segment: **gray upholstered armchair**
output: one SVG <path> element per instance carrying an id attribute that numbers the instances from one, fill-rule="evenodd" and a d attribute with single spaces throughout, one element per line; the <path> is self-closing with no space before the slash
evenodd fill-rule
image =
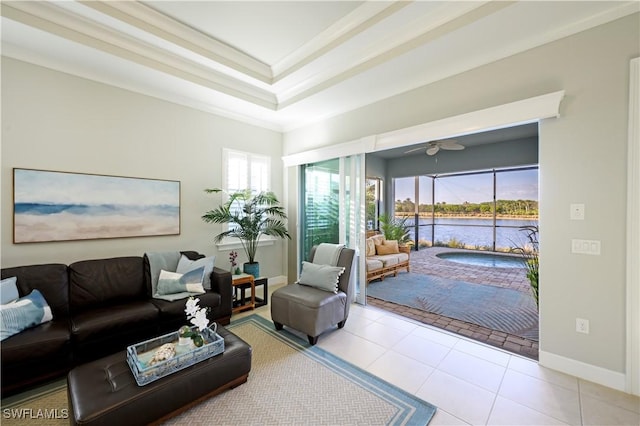
<path id="1" fill-rule="evenodd" d="M 311 286 L 294 283 L 278 289 L 273 293 L 271 301 L 271 315 L 276 329 L 281 330 L 284 325 L 300 331 L 307 334 L 310 345 L 315 345 L 320 334 L 336 325 L 341 328 L 345 325 L 355 290 L 350 278 L 355 250 L 347 248 L 341 248 L 336 266 L 345 268 L 338 281 L 338 288 L 336 292 L 323 290 Z M 310 261 L 314 259 L 317 247 L 311 248 Z"/>

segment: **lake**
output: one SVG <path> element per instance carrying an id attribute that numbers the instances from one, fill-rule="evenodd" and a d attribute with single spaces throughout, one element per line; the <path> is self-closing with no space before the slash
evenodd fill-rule
<path id="1" fill-rule="evenodd" d="M 436 218 L 434 227 L 435 241 L 445 244 L 453 239 L 468 246 L 486 246 L 491 247 L 493 243 L 493 219 L 473 218 Z M 519 228 L 525 226 L 538 225 L 538 220 L 496 219 L 496 248 L 502 248 L 521 247 L 527 245 L 526 233 Z M 419 240 L 432 241 L 432 233 L 431 219 L 419 219 Z M 415 240 L 414 221 L 410 218 L 406 223 L 411 225 L 410 233 L 411 239 Z"/>

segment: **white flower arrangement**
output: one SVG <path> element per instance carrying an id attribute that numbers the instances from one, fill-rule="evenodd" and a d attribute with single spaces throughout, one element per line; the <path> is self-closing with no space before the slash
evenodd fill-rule
<path id="1" fill-rule="evenodd" d="M 201 332 L 208 327 L 209 322 L 206 316 L 208 308 L 200 308 L 198 304 L 200 299 L 191 297 L 186 302 L 185 312 L 187 317 L 191 324 L 197 327 Z"/>
<path id="2" fill-rule="evenodd" d="M 179 329 L 179 335 L 180 339 L 191 338 L 193 343 L 197 348 L 204 344 L 204 339 L 200 333 L 208 327 L 209 321 L 206 315 L 209 308 L 201 308 L 198 304 L 200 300 L 197 298 L 190 297 L 186 302 L 185 309 L 186 316 L 190 323 L 196 327 L 199 331 L 192 331 L 190 327 L 184 326 Z"/>

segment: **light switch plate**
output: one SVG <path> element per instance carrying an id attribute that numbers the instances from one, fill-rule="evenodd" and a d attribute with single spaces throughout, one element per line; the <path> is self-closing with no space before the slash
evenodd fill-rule
<path id="1" fill-rule="evenodd" d="M 575 254 L 601 255 L 601 241 L 597 240 L 593 240 L 571 239 L 571 252 Z"/>

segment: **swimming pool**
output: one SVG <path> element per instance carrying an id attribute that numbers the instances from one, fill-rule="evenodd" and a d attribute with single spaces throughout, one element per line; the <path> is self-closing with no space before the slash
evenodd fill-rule
<path id="1" fill-rule="evenodd" d="M 456 252 L 446 252 L 435 255 L 439 258 L 459 263 L 478 266 L 506 268 L 524 268 L 524 263 L 522 258 L 517 256 L 504 255 L 492 253 L 478 253 Z"/>

